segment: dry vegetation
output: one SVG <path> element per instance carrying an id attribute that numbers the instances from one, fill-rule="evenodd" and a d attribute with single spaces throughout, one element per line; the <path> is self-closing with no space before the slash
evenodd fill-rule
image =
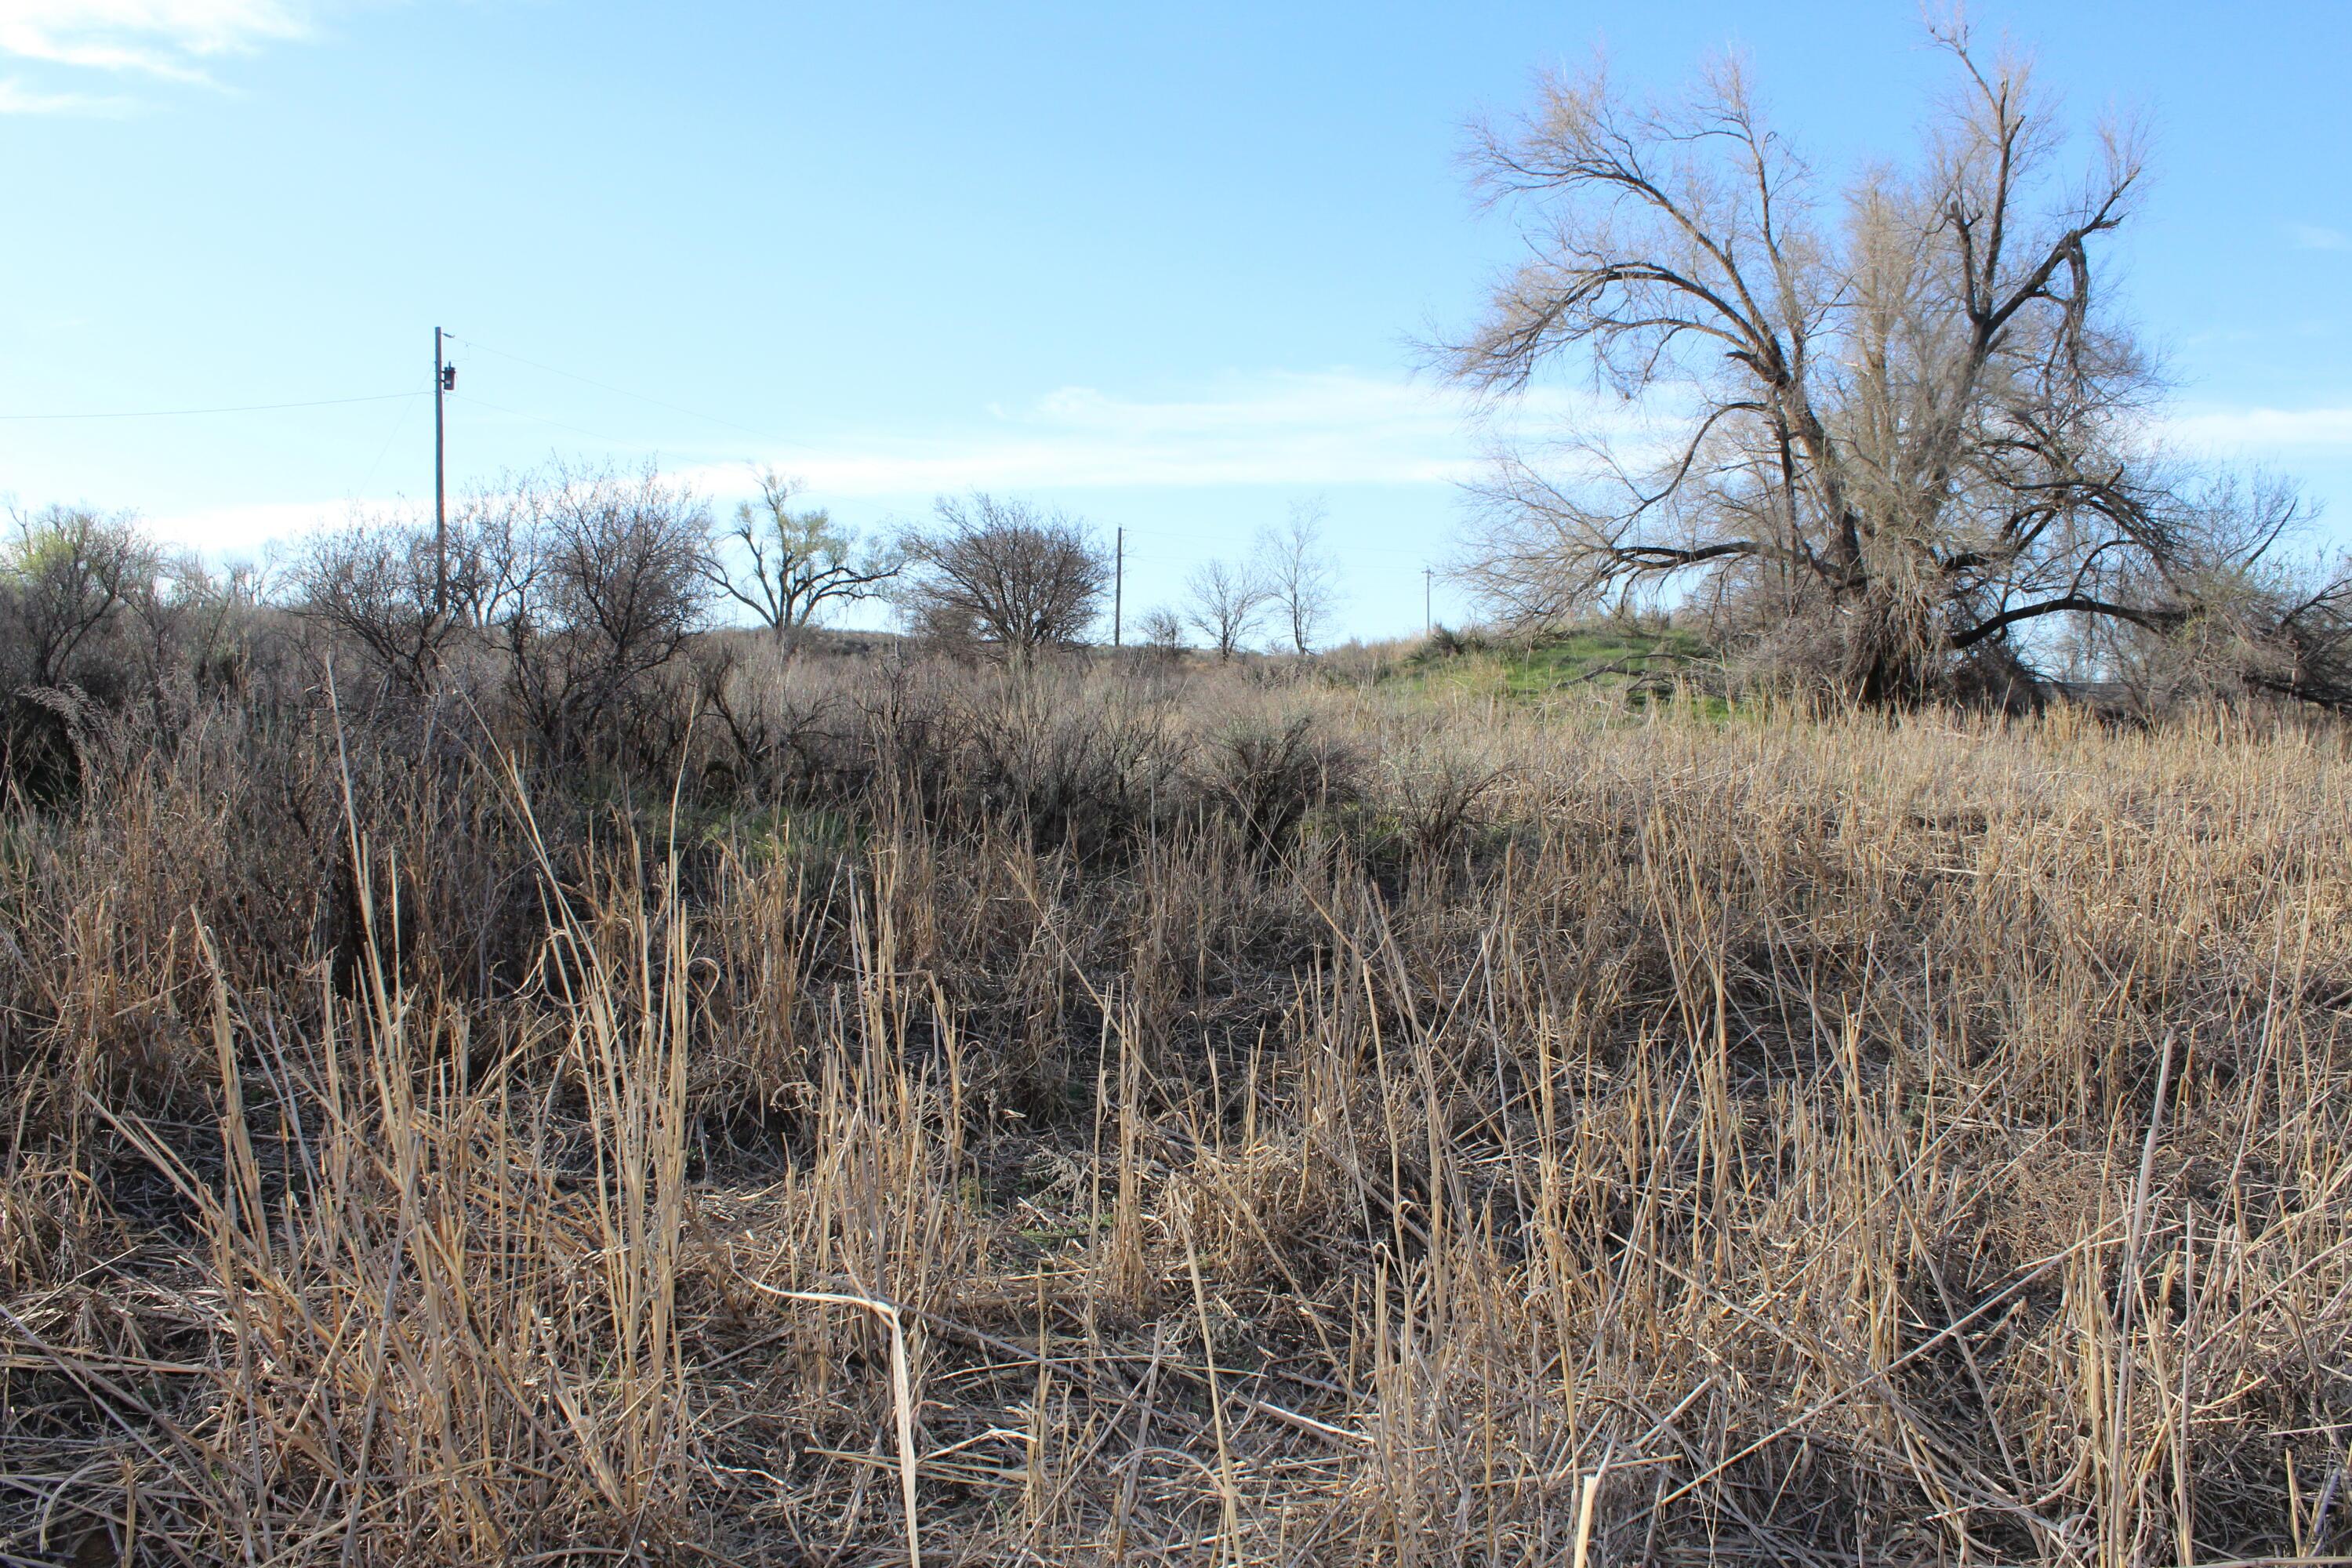
<path id="1" fill-rule="evenodd" d="M 551 770 L 459 700 L 215 704 L 169 728 L 83 727 L 79 804 L 12 806 L 1 828 L 0 1562 L 1605 1563 L 1659 1561 L 2198 1563 L 2352 1551 L 2351 1416 L 2352 761 L 2338 732 L 2216 715 L 2138 732 L 2044 721 L 1536 713 L 1234 668 L 1071 666 L 1006 675 L 885 655 L 786 661 L 757 649 L 711 679 L 670 787 Z"/>

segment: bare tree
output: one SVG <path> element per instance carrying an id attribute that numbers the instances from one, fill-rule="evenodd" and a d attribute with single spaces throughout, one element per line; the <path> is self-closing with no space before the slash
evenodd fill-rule
<path id="1" fill-rule="evenodd" d="M 2188 623 L 2217 583 L 2244 579 L 2304 514 L 2291 492 L 2241 496 L 2252 509 L 2222 518 L 2200 507 L 2138 438 L 2154 378 L 2110 306 L 2103 256 L 2143 184 L 2140 143 L 2126 130 L 2101 128 L 2086 172 L 2069 177 L 2063 122 L 2014 61 L 1987 68 L 1958 26 L 1936 34 L 1955 64 L 1958 91 L 1910 167 L 1869 167 L 1825 215 L 1809 169 L 1767 125 L 1738 66 L 1718 66 L 1681 105 L 1639 106 L 1614 90 L 1603 74 L 1549 79 L 1526 120 L 1482 133 L 1474 151 L 1483 191 L 1522 215 L 1533 257 L 1496 285 L 1477 330 L 1444 352 L 1453 374 L 1485 395 L 1510 395 L 1560 361 L 1677 429 L 1661 455 L 1653 429 L 1572 439 L 1552 453 L 1507 448 L 1483 493 L 1485 524 L 1462 575 L 1502 615 L 1540 622 L 1629 596 L 1696 589 L 1755 637 L 1807 646 L 1835 686 L 1867 701 L 1904 700 L 1946 685 L 1971 666 L 2010 669 L 2027 679 L 2061 628 L 2087 619 L 2165 636 Z"/>
<path id="2" fill-rule="evenodd" d="M 384 674 L 414 689 L 430 682 L 455 622 L 435 614 L 437 577 L 435 541 L 429 523 L 385 516 L 360 516 L 342 528 L 316 533 L 306 542 L 292 569 L 299 608 L 350 640 Z M 463 602 L 454 584 L 461 574 L 453 570 L 452 602 Z"/>
<path id="3" fill-rule="evenodd" d="M 704 574 L 714 586 L 753 612 L 780 642 L 791 632 L 810 626 L 827 605 L 879 596 L 903 563 L 886 552 L 859 552 L 856 541 L 834 525 L 827 510 L 793 510 L 793 484 L 770 469 L 760 474 L 761 500 L 740 503 L 720 548 L 731 547 L 742 564 L 739 570 L 717 549 L 705 558 Z"/>
<path id="4" fill-rule="evenodd" d="M 2127 691 L 2142 712 L 2154 714 L 2183 699 L 2251 688 L 2352 712 L 2352 563 L 2294 558 L 2280 551 L 2249 557 L 2241 551 L 2235 567 L 2210 574 L 2183 597 L 2187 609 L 2179 618 L 2152 626 L 2114 617 L 2086 624 L 2073 650 L 2090 669 Z M 2284 507 L 2282 482 L 2259 476 L 2248 482 L 2224 473 L 2198 498 L 2203 510 L 2221 518 L 2260 517 Z"/>
<path id="5" fill-rule="evenodd" d="M 151 569 L 134 574 L 124 591 L 124 611 L 131 632 L 131 659 L 142 678 L 146 694 L 159 700 L 172 694 L 195 695 L 220 672 L 215 661 L 236 622 L 251 607 L 244 584 L 234 571 L 215 576 L 194 552 L 154 550 Z"/>
<path id="6" fill-rule="evenodd" d="M 672 484 L 650 465 L 634 474 L 557 465 L 520 486 L 509 504 L 518 520 L 507 531 L 530 553 L 530 571 L 510 580 L 491 627 L 508 651 L 523 711 L 551 746 L 574 748 L 593 736 L 648 676 L 670 664 L 699 625 L 709 588 L 702 571 L 709 516 L 703 502 L 686 488 Z"/>
<path id="7" fill-rule="evenodd" d="M 1251 569 L 1214 558 L 1197 566 L 1187 579 L 1186 621 L 1207 639 L 1221 662 L 1229 661 L 1262 620 L 1270 597 L 1268 588 Z"/>
<path id="8" fill-rule="evenodd" d="M 68 679 L 75 657 L 114 619 L 142 574 L 158 571 L 157 557 L 130 517 L 103 517 L 87 510 L 52 506 L 35 513 L 15 512 L 12 537 L 0 551 L 0 643 L 9 674 L 22 683 L 46 688 Z"/>
<path id="9" fill-rule="evenodd" d="M 541 540 L 537 481 L 509 478 L 501 485 L 461 499 L 448 519 L 445 578 L 431 519 L 413 514 L 358 513 L 342 526 L 311 535 L 291 564 L 296 607 L 352 643 L 381 673 L 414 690 L 435 681 L 453 642 L 504 628 L 531 600 Z"/>
<path id="10" fill-rule="evenodd" d="M 982 640 L 1014 658 L 1026 658 L 1043 648 L 1078 642 L 1099 615 L 1111 572 L 1105 553 L 1079 519 L 976 491 L 970 499 L 940 497 L 934 505 L 935 522 L 929 530 L 908 530 L 898 544 L 907 564 L 896 597 L 910 628 L 945 640 Z"/>
<path id="11" fill-rule="evenodd" d="M 1338 598 L 1336 573 L 1323 549 L 1322 530 L 1328 517 L 1328 505 L 1321 497 L 1293 501 L 1284 525 L 1263 532 L 1257 545 L 1257 573 L 1296 654 L 1308 654 Z"/>
<path id="12" fill-rule="evenodd" d="M 1167 606 L 1157 606 L 1142 614 L 1138 622 L 1138 645 L 1161 658 L 1173 659 L 1183 649 L 1183 626 L 1176 613 Z"/>

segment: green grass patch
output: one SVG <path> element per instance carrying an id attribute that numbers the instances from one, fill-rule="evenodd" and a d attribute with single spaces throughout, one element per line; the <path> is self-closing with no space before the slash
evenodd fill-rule
<path id="1" fill-rule="evenodd" d="M 1417 696 L 1492 698 L 1539 703 L 1580 693 L 1612 696 L 1638 706 L 1672 699 L 1679 677 L 1694 671 L 1712 652 L 1696 633 L 1681 628 L 1649 629 L 1604 624 L 1522 643 L 1490 642 L 1478 637 L 1440 637 L 1414 655 L 1388 683 L 1403 694 Z M 1727 715 L 1728 706 L 1719 697 L 1692 698 L 1695 706 L 1709 702 Z"/>

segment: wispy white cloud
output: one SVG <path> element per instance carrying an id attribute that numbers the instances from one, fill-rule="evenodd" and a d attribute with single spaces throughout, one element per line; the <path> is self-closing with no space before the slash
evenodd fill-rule
<path id="1" fill-rule="evenodd" d="M 0 0 L 0 54 L 42 66 L 210 85 L 209 61 L 253 50 L 264 44 L 303 37 L 310 30 L 310 0 Z M 89 112 L 79 93 L 19 91 L 26 101 L 40 106 L 15 112 Z"/>
<path id="2" fill-rule="evenodd" d="M 17 77 L 0 79 L 0 115 L 72 115 L 116 118 L 134 111 L 137 107 L 133 100 L 121 95 L 84 93 L 72 91 L 45 91 L 28 87 Z"/>
<path id="3" fill-rule="evenodd" d="M 1441 486 L 1475 475 L 1485 465 L 1485 446 L 1468 402 L 1449 389 L 1394 376 L 1336 370 L 1239 375 L 1193 395 L 1142 397 L 1088 387 L 1064 387 L 1026 403 L 975 410 L 971 417 L 921 428 L 843 427 L 788 449 L 750 453 L 801 480 L 816 501 L 865 500 L 919 506 L 932 495 L 979 488 L 1014 492 L 1230 486 L 1332 488 L 1352 485 Z M 152 516 L 159 535 L 213 552 L 250 551 L 270 539 L 291 540 L 349 514 L 355 503 L 348 500 L 222 505 Z M 1625 415 L 1570 395 L 1538 391 L 1519 410 L 1531 422 L 1622 420 Z M 736 462 L 679 467 L 672 471 L 708 494 L 727 499 L 750 489 L 749 468 Z"/>
<path id="4" fill-rule="evenodd" d="M 2288 225 L 2289 234 L 2299 247 L 2325 251 L 2352 251 L 2352 235 L 2335 227 L 2300 223 Z"/>
<path id="5" fill-rule="evenodd" d="M 1396 376 L 1334 370 L 1238 376 L 1192 395 L 1152 397 L 1075 386 L 924 429 L 843 427 L 791 448 L 750 453 L 803 481 L 811 499 L 919 506 L 933 494 L 977 489 L 1034 493 L 1222 486 L 1323 489 L 1359 485 L 1444 487 L 1484 472 L 1489 437 L 1510 429 L 1536 437 L 1570 433 L 1606 438 L 1622 454 L 1662 453 L 1661 432 L 1675 427 L 1673 414 L 1554 387 L 1528 393 L 1497 429 L 1450 388 Z M 2250 458 L 2332 464 L 2352 458 L 2352 405 L 2276 407 L 2217 405 L 2187 405 L 2160 423 L 2161 435 L 2185 447 Z M 355 503 L 348 500 L 215 506 L 153 517 L 159 534 L 213 552 L 251 551 L 268 540 L 293 540 L 349 515 Z M 707 494 L 731 499 L 751 487 L 746 465 L 729 461 L 673 469 Z"/>
<path id="6" fill-rule="evenodd" d="M 2189 445 L 2261 454 L 2273 451 L 2284 453 L 2331 448 L 2352 448 L 2352 405 L 2294 408 L 2209 406 L 2189 408 L 2163 421 L 2164 433 Z"/>
<path id="7" fill-rule="evenodd" d="M 199 552 L 217 563 L 236 561 L 257 562 L 290 550 L 323 527 L 333 527 L 358 514 L 392 510 L 400 504 L 395 501 L 359 502 L 345 500 L 310 502 L 254 502 L 158 511 L 141 520 L 153 538 Z"/>
<path id="8" fill-rule="evenodd" d="M 1485 461 L 1468 402 L 1451 390 L 1399 378 L 1337 370 L 1239 377 L 1201 395 L 1169 398 L 1136 397 L 1089 387 L 1061 388 L 1022 406 L 991 406 L 986 419 L 925 432 L 850 431 L 805 451 L 772 455 L 777 466 L 804 480 L 813 494 L 849 497 L 916 497 L 973 487 L 1017 490 L 1249 485 L 1444 484 L 1471 477 Z M 1566 395 L 1539 391 L 1520 405 L 1520 417 L 1595 419 L 1622 417 Z M 713 489 L 740 486 L 740 472 L 714 467 L 694 476 Z"/>

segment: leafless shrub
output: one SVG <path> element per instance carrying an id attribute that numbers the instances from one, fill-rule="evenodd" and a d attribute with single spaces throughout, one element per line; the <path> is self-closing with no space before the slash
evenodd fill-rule
<path id="1" fill-rule="evenodd" d="M 1463 847 L 1480 822 L 1482 803 L 1507 782 L 1508 770 L 1456 743 L 1440 746 L 1433 754 L 1399 759 L 1393 786 L 1402 835 L 1411 855 L 1423 863 L 1440 858 Z"/>
<path id="2" fill-rule="evenodd" d="M 1043 649 L 1078 643 L 1097 619 L 1109 580 L 1109 561 L 1080 521 L 1065 513 L 1044 511 L 1024 501 L 976 492 L 970 498 L 941 497 L 935 504 L 933 526 L 904 533 L 898 544 L 908 564 L 895 595 L 908 626 L 919 635 L 946 644 L 982 643 L 1007 658 L 1026 660 Z"/>
<path id="3" fill-rule="evenodd" d="M 1410 654 L 1410 645 L 1401 642 L 1365 643 L 1360 640 L 1351 640 L 1326 650 L 1318 662 L 1317 673 L 1326 683 L 1364 689 L 1373 687 L 1402 670 Z"/>
<path id="4" fill-rule="evenodd" d="M 430 685 L 459 622 L 441 612 L 438 561 L 432 530 L 409 519 L 363 516 L 341 529 L 317 532 L 307 541 L 292 574 L 299 607 L 358 649 L 384 677 L 418 691 Z"/>
<path id="5" fill-rule="evenodd" d="M 771 639 L 764 650 L 747 650 L 739 640 L 723 637 L 706 637 L 692 654 L 700 709 L 726 740 L 728 754 L 709 769 L 705 781 L 723 795 L 763 802 L 807 789 L 828 767 L 825 725 L 841 704 L 838 694 L 796 682 L 789 667 L 776 657 L 777 645 Z"/>
<path id="6" fill-rule="evenodd" d="M 576 752 L 601 734 L 608 723 L 625 721 L 655 676 L 669 668 L 700 624 L 709 591 L 702 568 L 709 517 L 700 500 L 648 467 L 633 474 L 558 465 L 521 485 L 513 503 L 531 543 L 532 567 L 493 630 L 510 664 L 515 698 L 537 734 L 556 752 Z"/>
<path id="7" fill-rule="evenodd" d="M 260 574 L 250 565 L 232 565 L 215 574 L 194 552 L 158 552 L 155 572 L 135 574 L 125 595 L 131 660 L 139 667 L 149 699 L 166 709 L 188 710 L 212 696 L 227 694 L 243 676 L 244 639 L 261 605 Z"/>
<path id="8" fill-rule="evenodd" d="M 1212 741 L 1203 784 L 1213 799 L 1259 847 L 1276 850 L 1287 844 L 1311 808 L 1349 803 L 1360 789 L 1365 761 L 1355 746 L 1318 727 L 1312 713 L 1302 713 L 1279 723 L 1246 719 L 1236 721 Z"/>
<path id="9" fill-rule="evenodd" d="M 1024 671 L 967 689 L 960 718 L 969 753 L 956 770 L 971 805 L 983 815 L 1003 814 L 1045 847 L 1068 846 L 1083 853 L 1126 846 L 1149 832 L 1181 803 L 1176 772 L 1181 735 L 1176 721 L 1181 686 L 1141 671 L 1111 684 L 1089 683 L 1080 671 Z"/>
<path id="10" fill-rule="evenodd" d="M 1172 659 L 1181 655 L 1184 646 L 1183 624 L 1173 609 L 1163 605 L 1148 610 L 1139 619 L 1138 625 L 1138 643 L 1146 650 L 1164 659 Z"/>
<path id="11" fill-rule="evenodd" d="M 75 661 L 101 641 L 142 577 L 158 570 L 157 554 L 129 517 L 104 517 L 87 510 L 54 506 L 37 512 L 12 515 L 13 535 L 0 553 L 0 649 L 11 684 L 49 688 L 71 680 L 98 685 Z"/>

